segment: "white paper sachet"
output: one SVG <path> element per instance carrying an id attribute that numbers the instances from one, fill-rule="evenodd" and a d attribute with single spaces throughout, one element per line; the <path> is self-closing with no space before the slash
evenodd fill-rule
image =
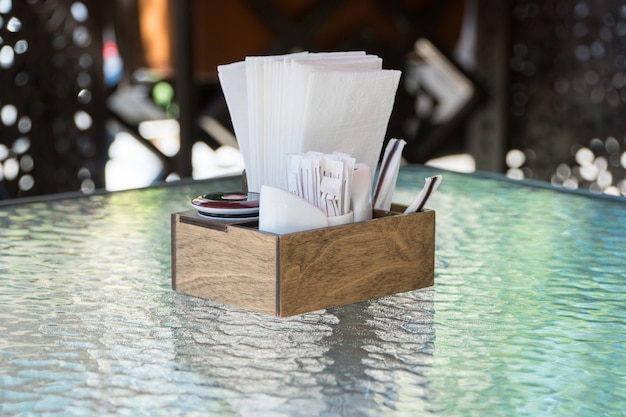
<path id="1" fill-rule="evenodd" d="M 303 195 L 303 185 L 300 179 L 300 167 L 301 161 L 304 156 L 300 154 L 289 154 L 289 160 L 287 177 L 287 183 L 288 185 L 287 190 L 293 194 L 299 195 L 299 196 Z"/>
<path id="2" fill-rule="evenodd" d="M 340 159 L 336 159 L 333 154 L 322 159 L 322 178 L 320 182 L 320 197 L 319 206 L 329 217 L 344 214 L 343 210 L 344 204 L 343 205 L 344 192 L 343 188 L 344 184 L 344 164 Z"/>
<path id="3" fill-rule="evenodd" d="M 289 155 L 288 190 L 304 199 L 324 212 L 329 217 L 333 217 L 345 215 L 351 212 L 352 186 L 352 178 L 355 167 L 355 160 L 348 155 L 339 153 L 327 154 L 316 152 L 308 152 L 304 154 L 295 154 Z"/>
<path id="4" fill-rule="evenodd" d="M 372 173 L 368 165 L 361 163 L 357 163 L 354 168 L 351 195 L 352 210 L 354 213 L 354 222 L 357 222 L 371 220 L 373 215 L 372 210 L 371 194 L 372 188 Z"/>
<path id="5" fill-rule="evenodd" d="M 353 175 L 355 168 L 356 163 L 356 159 L 347 154 L 338 152 L 334 152 L 332 156 L 337 158 L 343 162 L 343 175 L 342 190 L 343 194 L 342 201 L 342 207 L 341 209 L 342 213 L 346 213 L 350 210 L 351 196 L 352 198 Z"/>
<path id="6" fill-rule="evenodd" d="M 340 209 L 342 192 L 341 187 L 341 179 L 324 176 L 320 184 L 320 195 L 319 208 L 325 213 L 327 217 L 334 217 L 343 214 Z"/>

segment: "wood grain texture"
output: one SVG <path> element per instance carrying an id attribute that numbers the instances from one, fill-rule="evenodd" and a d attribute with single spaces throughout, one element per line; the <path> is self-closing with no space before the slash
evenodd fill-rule
<path id="1" fill-rule="evenodd" d="M 226 225 L 201 218 L 193 211 L 172 215 L 172 289 L 192 295 L 283 317 L 426 287 L 434 284 L 435 212 L 429 211 L 405 215 L 391 212 L 376 211 L 371 221 L 284 235 L 276 235 L 260 232 L 249 224 Z M 399 212 L 403 207 L 393 207 Z"/>
<path id="2" fill-rule="evenodd" d="M 434 284 L 434 255 L 435 211 L 429 211 L 412 214 L 392 216 L 350 225 L 280 236 L 280 316 L 286 316 L 333 306 L 351 303 L 430 286 Z"/>
<path id="3" fill-rule="evenodd" d="M 209 220 L 199 219 L 193 211 L 174 215 L 174 229 L 175 237 L 172 250 L 175 257 L 173 261 L 173 284 L 175 290 L 196 296 L 274 315 L 276 314 L 277 297 L 276 262 L 277 236 L 259 233 L 256 229 L 228 225 L 223 232 L 217 228 L 201 227 L 196 224 L 198 220 L 212 222 Z M 181 216 L 192 216 L 195 222 L 181 222 Z"/>

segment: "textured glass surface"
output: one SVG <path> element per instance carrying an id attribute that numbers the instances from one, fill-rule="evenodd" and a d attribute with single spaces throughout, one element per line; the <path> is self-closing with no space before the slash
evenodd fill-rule
<path id="1" fill-rule="evenodd" d="M 444 181 L 428 206 L 437 211 L 435 287 L 279 320 L 171 291 L 170 278 L 170 213 L 189 209 L 185 199 L 209 191 L 237 189 L 238 180 L 232 179 L 0 207 L 0 415 L 103 415 L 136 416 L 218 415 L 231 416 L 577 416 L 624 415 L 626 404 L 626 205 L 616 200 L 556 191 L 503 180 L 444 172 Z M 417 166 L 402 169 L 395 201 L 409 203 L 432 170 Z"/>

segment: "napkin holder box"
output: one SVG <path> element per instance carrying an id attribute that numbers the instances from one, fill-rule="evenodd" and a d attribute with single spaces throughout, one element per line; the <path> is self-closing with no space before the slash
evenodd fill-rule
<path id="1" fill-rule="evenodd" d="M 283 235 L 270 234 L 258 230 L 258 222 L 224 222 L 206 219 L 193 210 L 172 214 L 172 288 L 176 291 L 202 298 L 280 317 L 290 316 L 428 287 L 434 285 L 435 212 L 430 210 L 403 215 L 404 206 L 394 206 L 390 212 L 374 210 L 374 218 L 368 221 Z"/>

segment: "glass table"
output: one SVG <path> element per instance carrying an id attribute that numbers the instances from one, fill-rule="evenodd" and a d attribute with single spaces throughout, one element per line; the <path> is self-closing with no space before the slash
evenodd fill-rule
<path id="1" fill-rule="evenodd" d="M 238 189 L 240 178 L 227 178 L 76 198 L 63 198 L 0 206 L 0 415 L 235 416 L 575 416 L 626 415 L 626 204 L 622 199 L 560 191 L 533 183 L 511 181 L 500 177 L 443 172 L 444 182 L 427 206 L 437 211 L 435 287 L 282 319 L 270 317 L 171 291 L 170 213 L 189 209 L 188 198 L 209 191 Z M 423 185 L 424 177 L 442 171 L 420 166 L 405 166 L 400 172 L 394 202 L 408 204 Z"/>

